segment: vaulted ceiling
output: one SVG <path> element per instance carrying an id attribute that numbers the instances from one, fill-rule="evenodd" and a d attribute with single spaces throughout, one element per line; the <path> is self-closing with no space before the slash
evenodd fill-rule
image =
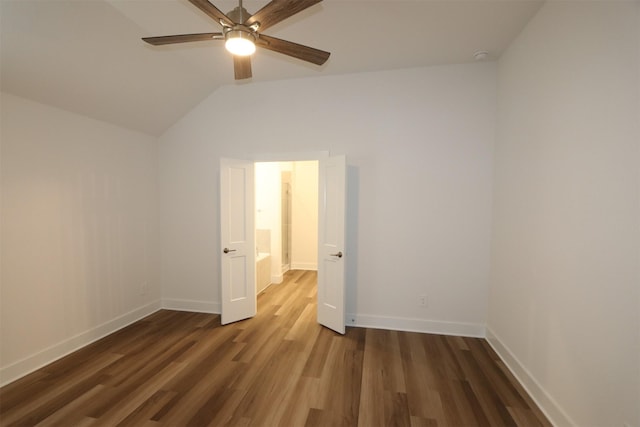
<path id="1" fill-rule="evenodd" d="M 489 59 L 496 59 L 519 33 L 542 4 L 542 0 L 326 0 L 268 29 L 266 34 L 332 52 L 329 61 L 320 67 L 276 53 L 259 49 L 253 57 L 253 78 L 247 81 L 233 81 L 233 59 L 225 50 L 220 40 L 159 47 L 150 46 L 141 41 L 141 37 L 188 33 L 220 31 L 220 26 L 186 0 L 0 0 L 0 79 L 2 91 L 153 135 L 159 135 L 186 113 L 222 85 L 250 85 L 256 82 L 446 64 L 474 62 L 473 54 L 480 49 L 490 51 Z M 237 6 L 236 2 L 225 0 L 211 0 L 221 11 L 228 11 Z M 247 0 L 243 6 L 254 13 L 268 2 Z"/>

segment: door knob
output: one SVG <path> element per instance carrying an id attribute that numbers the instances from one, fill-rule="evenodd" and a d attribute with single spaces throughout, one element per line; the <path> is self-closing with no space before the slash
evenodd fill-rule
<path id="1" fill-rule="evenodd" d="M 234 252 L 237 250 L 226 248 L 225 249 L 224 247 L 223 252 L 226 254 L 230 252 Z"/>
<path id="2" fill-rule="evenodd" d="M 331 254 L 328 255 L 333 256 L 340 258 L 342 258 L 343 255 L 341 251 L 337 252 L 339 253 Z"/>

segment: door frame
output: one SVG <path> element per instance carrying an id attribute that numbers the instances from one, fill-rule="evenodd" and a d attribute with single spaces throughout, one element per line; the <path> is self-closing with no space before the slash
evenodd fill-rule
<path id="1" fill-rule="evenodd" d="M 307 161 L 318 161 L 330 157 L 329 151 L 319 151 L 315 152 L 299 152 L 277 153 L 259 153 L 254 155 L 247 159 L 254 162 L 284 162 Z"/>

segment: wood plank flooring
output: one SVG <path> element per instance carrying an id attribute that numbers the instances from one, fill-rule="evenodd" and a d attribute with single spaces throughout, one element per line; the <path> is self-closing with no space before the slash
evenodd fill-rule
<path id="1" fill-rule="evenodd" d="M 316 276 L 314 272 L 292 271 L 287 273 L 283 284 L 270 286 L 258 298 L 259 313 L 255 318 L 222 327 L 218 315 L 162 310 L 101 340 L 0 389 L 0 426 L 60 425 L 65 426 L 402 426 L 546 426 L 550 424 L 483 339 L 466 338 L 349 327 L 344 337 L 316 324 Z"/>

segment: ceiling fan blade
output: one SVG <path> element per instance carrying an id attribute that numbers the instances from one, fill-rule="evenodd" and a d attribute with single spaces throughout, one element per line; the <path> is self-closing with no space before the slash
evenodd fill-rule
<path id="1" fill-rule="evenodd" d="M 256 45 L 269 50 L 277 52 L 319 65 L 325 64 L 331 53 L 324 51 L 273 37 L 261 34 L 256 40 Z"/>
<path id="2" fill-rule="evenodd" d="M 233 26 L 234 22 L 229 18 L 215 6 L 207 0 L 188 0 L 193 4 L 213 19 L 218 23 L 222 25 L 223 23 L 229 26 Z"/>
<path id="3" fill-rule="evenodd" d="M 249 26 L 257 22 L 261 23 L 260 24 L 259 30 L 262 31 L 295 14 L 323 0 L 273 0 L 266 5 L 252 16 L 245 21 L 243 24 Z"/>
<path id="4" fill-rule="evenodd" d="M 234 55 L 234 75 L 236 80 L 240 80 L 250 78 L 252 77 L 251 62 L 251 56 L 240 56 Z"/>
<path id="5" fill-rule="evenodd" d="M 154 46 L 187 42 L 202 41 L 217 39 L 223 39 L 224 37 L 222 33 L 199 33 L 197 34 L 169 35 L 167 36 L 151 37 L 141 38 L 146 42 Z"/>

